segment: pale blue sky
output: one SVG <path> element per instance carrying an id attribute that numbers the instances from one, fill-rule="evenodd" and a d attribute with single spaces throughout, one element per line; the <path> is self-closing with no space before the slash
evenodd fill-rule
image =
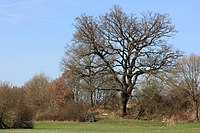
<path id="1" fill-rule="evenodd" d="M 9 81 L 15 85 L 21 86 L 33 76 L 37 73 L 44 72 L 50 77 L 55 78 L 61 74 L 60 67 L 60 61 L 63 56 L 66 43 L 70 43 L 74 29 L 73 25 L 75 17 L 80 15 L 83 13 L 96 16 L 103 14 L 108 11 L 112 6 L 116 4 L 121 6 L 125 12 L 129 14 L 132 13 L 138 15 L 143 12 L 150 11 L 162 13 L 168 13 L 172 19 L 173 23 L 178 31 L 174 39 L 170 41 L 175 47 L 183 51 L 187 54 L 193 53 L 200 54 L 199 40 L 200 38 L 200 0 L 0 0 L 0 81 Z"/>

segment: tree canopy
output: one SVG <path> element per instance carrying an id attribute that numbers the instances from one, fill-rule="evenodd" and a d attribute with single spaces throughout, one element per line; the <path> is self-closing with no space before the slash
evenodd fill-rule
<path id="1" fill-rule="evenodd" d="M 167 39 L 173 37 L 176 31 L 174 26 L 171 21 L 171 20 L 167 14 L 162 14 L 149 12 L 141 14 L 140 18 L 132 14 L 128 15 L 118 6 L 114 6 L 109 12 L 104 15 L 97 17 L 89 16 L 84 14 L 76 18 L 76 22 L 75 26 L 76 30 L 74 34 L 73 42 L 74 46 L 82 59 L 88 56 L 94 56 L 97 60 L 93 60 L 94 64 L 99 64 L 96 62 L 102 62 L 100 66 L 101 68 L 104 66 L 107 73 L 112 75 L 113 79 L 119 84 L 121 93 L 122 103 L 122 114 L 125 115 L 127 114 L 126 105 L 137 82 L 140 76 L 146 74 L 156 73 L 159 71 L 167 71 L 171 69 L 175 64 L 177 59 L 180 55 L 179 50 L 175 50 L 172 46 L 168 44 Z"/>

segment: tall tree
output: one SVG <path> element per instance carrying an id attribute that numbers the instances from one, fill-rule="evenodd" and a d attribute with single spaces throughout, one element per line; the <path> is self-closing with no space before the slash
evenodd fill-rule
<path id="1" fill-rule="evenodd" d="M 174 66 L 176 60 L 180 55 L 179 51 L 174 49 L 167 43 L 166 39 L 172 37 L 176 31 L 174 25 L 173 26 L 170 19 L 167 14 L 151 13 L 145 13 L 139 18 L 133 15 L 128 15 L 118 6 L 114 6 L 109 12 L 99 18 L 95 18 L 91 16 L 83 15 L 77 17 L 75 26 L 76 30 L 74 34 L 74 44 L 80 47 L 86 49 L 81 53 L 82 57 L 94 55 L 99 59 L 95 62 L 102 61 L 107 68 L 108 71 L 120 86 L 120 89 L 117 88 L 116 90 L 121 91 L 121 107 L 122 115 L 127 115 L 127 110 L 126 105 L 137 82 L 137 81 L 141 75 L 158 72 L 159 71 L 167 70 Z"/>

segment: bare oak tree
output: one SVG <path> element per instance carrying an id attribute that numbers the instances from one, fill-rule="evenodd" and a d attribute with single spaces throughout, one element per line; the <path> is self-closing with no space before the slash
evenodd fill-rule
<path id="1" fill-rule="evenodd" d="M 137 82 L 137 81 L 141 75 L 153 73 L 160 71 L 167 70 L 174 66 L 176 60 L 180 55 L 179 51 L 174 49 L 167 43 L 166 39 L 172 37 L 176 31 L 174 25 L 172 25 L 171 21 L 167 14 L 151 13 L 146 13 L 141 15 L 141 18 L 138 18 L 134 15 L 128 15 L 118 6 L 114 6 L 109 12 L 99 18 L 95 18 L 91 16 L 83 15 L 77 17 L 75 26 L 76 30 L 74 34 L 74 44 L 85 49 L 81 54 L 84 59 L 85 56 L 89 56 L 93 55 L 100 59 L 95 62 L 101 61 L 104 63 L 108 71 L 120 86 L 120 90 L 118 87 L 116 90 L 121 92 L 121 107 L 122 115 L 127 115 L 127 110 L 126 105 Z"/>

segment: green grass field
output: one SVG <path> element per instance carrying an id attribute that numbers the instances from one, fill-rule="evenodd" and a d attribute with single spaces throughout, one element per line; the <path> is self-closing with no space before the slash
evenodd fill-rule
<path id="1" fill-rule="evenodd" d="M 129 120 L 125 119 L 120 119 L 106 118 L 104 119 L 94 123 L 86 122 L 35 122 L 34 125 L 34 129 L 2 129 L 1 128 L 0 133 L 200 133 L 200 123 L 183 123 L 169 124 L 160 122 L 150 121 Z"/>

